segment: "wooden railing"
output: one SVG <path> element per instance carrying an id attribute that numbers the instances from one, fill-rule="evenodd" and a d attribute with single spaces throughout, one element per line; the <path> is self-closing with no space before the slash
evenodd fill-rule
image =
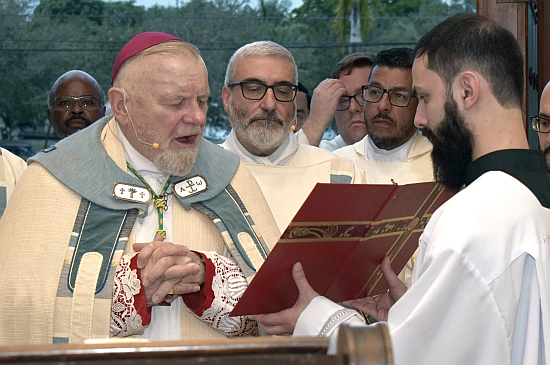
<path id="1" fill-rule="evenodd" d="M 383 322 L 364 328 L 352 328 L 344 326 L 340 330 L 337 355 L 327 355 L 328 339 L 319 337 L 269 337 L 214 340 L 177 341 L 163 342 L 111 341 L 104 343 L 82 344 L 67 344 L 0 347 L 0 362 L 7 364 L 30 365 L 123 365 L 144 364 L 148 365 L 211 364 L 229 365 L 268 364 L 296 364 L 347 365 L 365 364 L 380 365 L 393 364 L 392 351 L 387 328 Z"/>

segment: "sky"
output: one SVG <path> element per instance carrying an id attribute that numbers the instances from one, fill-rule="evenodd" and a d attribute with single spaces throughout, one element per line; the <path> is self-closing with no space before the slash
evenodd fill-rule
<path id="1" fill-rule="evenodd" d="M 175 6 L 176 4 L 176 0 L 136 0 L 134 5 L 149 7 L 154 5 L 157 4 L 161 6 L 167 7 L 168 6 Z M 303 0 L 291 0 L 292 4 L 291 9 L 301 6 L 303 2 Z M 180 4 L 184 3 L 187 1 L 183 0 L 179 0 Z M 251 0 L 250 3 L 252 5 L 254 4 L 254 0 Z"/>

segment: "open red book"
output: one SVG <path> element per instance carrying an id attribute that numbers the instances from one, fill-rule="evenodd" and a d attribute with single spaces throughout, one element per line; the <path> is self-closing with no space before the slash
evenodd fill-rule
<path id="1" fill-rule="evenodd" d="M 388 290 L 386 282 L 382 280 L 381 262 L 385 256 L 389 256 L 392 268 L 397 273 L 401 271 L 418 246 L 418 240 L 433 212 L 453 194 L 434 182 L 401 185 L 317 184 L 275 246 L 233 310 L 230 316 L 274 313 L 289 308 L 295 304 L 298 294 L 291 272 L 294 263 L 301 262 L 308 280 L 315 291 L 335 302 L 380 294 Z"/>

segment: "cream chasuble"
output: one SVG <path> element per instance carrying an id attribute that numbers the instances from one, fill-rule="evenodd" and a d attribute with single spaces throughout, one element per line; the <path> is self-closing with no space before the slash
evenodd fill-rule
<path id="1" fill-rule="evenodd" d="M 0 261 L 0 273 L 4 278 L 0 284 L 3 295 L 0 299 L 0 344 L 45 344 L 55 342 L 55 338 L 67 338 L 77 343 L 88 338 L 102 338 L 109 337 L 112 301 L 110 297 L 93 298 L 100 263 L 106 258 L 98 254 L 85 255 L 76 275 L 76 285 L 72 296 L 57 296 L 62 271 L 72 259 L 72 250 L 66 243 L 77 237 L 72 233 L 77 214 L 82 207 L 82 197 L 66 187 L 39 163 L 32 162 L 13 194 L 16 204 L 9 205 L 3 218 L 0 222 L 1 246 L 5 255 Z M 193 209 L 186 210 L 179 201 L 171 200 L 172 242 L 187 245 L 190 249 L 222 254 L 225 243 L 218 226 L 205 215 Z M 271 247 L 277 240 L 279 233 L 259 188 L 246 168 L 238 166 L 230 185 L 238 194 L 253 220 L 255 232 Z M 65 149 L 82 137 L 87 140 L 99 138 L 108 156 L 122 171 L 126 171 L 126 157 L 119 138 L 115 121 L 111 120 L 109 124 L 99 121 L 62 144 Z M 200 320 L 182 304 L 176 315 L 181 317 L 181 323 L 170 332 L 176 337 L 179 330 L 183 339 L 221 338 L 225 336 Z M 136 235 L 148 236 L 142 239 L 148 243 L 153 235 L 146 232 L 147 223 L 144 218 L 139 234 L 137 222 L 128 239 L 123 253 L 133 253 L 132 245 L 136 240 Z M 112 191 L 113 182 L 104 184 L 90 185 L 89 189 L 101 191 Z M 101 159 L 102 152 L 98 150 L 98 154 L 87 154 L 97 166 L 109 165 Z M 110 273 L 115 271 L 123 250 L 113 253 Z M 79 163 L 71 155 L 54 155 L 64 157 L 69 164 Z M 93 136 L 103 126 L 100 136 Z M 80 176 L 68 175 L 78 181 Z M 54 200 L 63 204 L 51 205 Z M 94 171 L 87 165 L 89 174 Z"/>

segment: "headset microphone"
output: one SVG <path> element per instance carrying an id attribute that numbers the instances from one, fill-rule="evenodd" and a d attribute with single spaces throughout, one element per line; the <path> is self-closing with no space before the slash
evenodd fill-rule
<path id="1" fill-rule="evenodd" d="M 158 150 L 159 148 L 159 144 L 157 143 L 152 143 L 152 144 L 141 140 L 137 134 L 137 132 L 134 125 L 129 113 L 129 112 L 126 106 L 126 92 L 123 88 L 124 94 L 124 100 L 123 98 L 124 106 L 125 108 L 129 119 L 132 125 L 135 135 L 139 142 L 146 145 L 152 146 L 153 149 Z"/>
<path id="2" fill-rule="evenodd" d="M 128 115 L 129 119 L 131 123 L 135 134 L 138 141 L 142 143 L 143 144 L 147 145 L 152 146 L 152 148 L 156 150 L 159 149 L 159 144 L 157 143 L 152 143 L 152 144 L 141 140 L 137 134 L 135 127 L 131 118 L 129 114 Z"/>

